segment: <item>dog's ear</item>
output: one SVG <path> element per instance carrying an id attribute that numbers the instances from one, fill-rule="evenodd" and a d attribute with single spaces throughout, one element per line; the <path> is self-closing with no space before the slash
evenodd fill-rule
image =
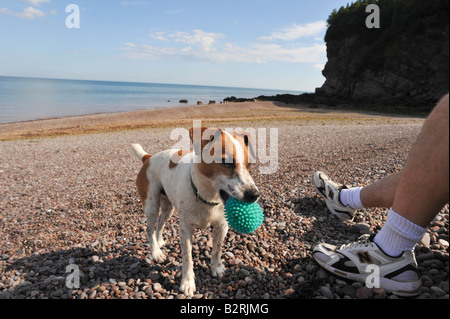
<path id="1" fill-rule="evenodd" d="M 210 143 L 214 141 L 214 139 L 221 135 L 221 131 L 220 130 L 216 128 L 198 127 L 194 127 L 189 130 L 190 138 L 194 146 L 194 150 L 196 155 L 200 155 L 202 154 L 202 150 Z"/>
<path id="2" fill-rule="evenodd" d="M 253 163 L 255 162 L 256 158 L 256 152 L 254 146 L 254 139 L 253 135 L 249 132 L 244 132 L 240 131 L 235 133 L 235 138 L 240 137 L 238 138 L 242 139 L 247 149 L 247 158 L 248 162 Z"/>

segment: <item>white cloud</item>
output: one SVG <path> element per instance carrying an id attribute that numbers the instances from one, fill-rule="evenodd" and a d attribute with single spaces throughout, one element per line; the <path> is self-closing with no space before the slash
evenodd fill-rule
<path id="1" fill-rule="evenodd" d="M 313 66 L 314 68 L 322 71 L 323 69 L 324 71 L 325 65 L 326 64 L 314 64 Z"/>
<path id="2" fill-rule="evenodd" d="M 170 59 L 222 63 L 238 62 L 255 63 L 284 62 L 309 63 L 317 63 L 322 62 L 326 54 L 326 46 L 323 44 L 301 47 L 285 48 L 275 44 L 253 44 L 248 47 L 239 46 L 231 43 L 226 43 L 217 48 L 209 47 L 207 51 L 199 46 L 190 46 L 182 48 L 168 47 L 160 47 L 144 44 L 126 43 L 122 49 L 124 57 L 135 59 L 153 60 Z"/>
<path id="3" fill-rule="evenodd" d="M 4 8 L 0 8 L 0 13 L 16 17 L 23 19 L 27 19 L 31 20 L 37 18 L 43 18 L 50 15 L 54 15 L 56 14 L 56 10 L 52 10 L 48 13 L 46 13 L 38 9 L 36 9 L 32 7 L 27 7 L 21 12 L 15 12 L 11 10 Z"/>
<path id="4" fill-rule="evenodd" d="M 214 44 L 220 39 L 224 37 L 224 35 L 219 33 L 211 33 L 205 32 L 201 30 L 193 30 L 191 33 L 187 32 L 182 32 L 178 31 L 171 33 L 167 34 L 164 32 L 156 32 L 149 35 L 152 39 L 163 41 L 171 39 L 176 42 L 184 43 L 193 46 L 198 46 L 201 50 L 209 51 L 213 50 Z"/>
<path id="5" fill-rule="evenodd" d="M 23 2 L 36 6 L 40 6 L 41 3 L 49 3 L 52 1 L 50 0 L 15 0 L 18 1 Z"/>
<path id="6" fill-rule="evenodd" d="M 301 63 L 313 63 L 315 68 L 319 68 L 326 60 L 326 44 L 316 41 L 309 45 L 304 45 L 292 43 L 281 45 L 277 43 L 267 43 L 268 39 L 295 39 L 308 36 L 316 35 L 323 26 L 322 21 L 308 25 L 305 25 L 301 28 L 286 28 L 283 35 L 274 33 L 269 37 L 260 38 L 255 42 L 244 46 L 224 41 L 226 35 L 219 33 L 213 33 L 197 30 L 190 32 L 156 32 L 149 34 L 150 38 L 158 42 L 147 44 L 125 43 L 122 49 L 122 56 L 127 58 L 136 59 L 152 60 L 172 59 L 188 61 L 197 61 L 219 63 L 241 62 L 250 63 L 288 62 Z"/>
<path id="7" fill-rule="evenodd" d="M 286 41 L 290 41 L 297 40 L 301 38 L 314 36 L 325 30 L 327 26 L 327 21 L 318 21 L 316 22 L 301 25 L 293 24 L 293 25 L 283 29 L 279 32 L 275 32 L 268 36 L 264 36 L 260 38 L 260 40 L 267 41 L 282 40 Z"/>
<path id="8" fill-rule="evenodd" d="M 168 39 L 165 34 L 165 32 L 154 32 L 156 33 L 152 33 L 148 36 L 151 38 L 155 40 L 163 41 L 167 41 Z"/>

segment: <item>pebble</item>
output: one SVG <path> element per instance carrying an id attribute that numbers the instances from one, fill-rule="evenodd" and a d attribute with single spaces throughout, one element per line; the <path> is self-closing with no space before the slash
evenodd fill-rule
<path id="1" fill-rule="evenodd" d="M 447 293 L 441 288 L 436 286 L 432 286 L 431 289 L 432 292 L 436 294 L 436 295 L 440 297 L 441 296 L 443 296 Z"/>
<path id="2" fill-rule="evenodd" d="M 51 293 L 51 295 L 53 298 L 57 298 L 62 296 L 64 293 L 65 292 L 61 289 L 59 289 Z"/>
<path id="3" fill-rule="evenodd" d="M 286 290 L 284 294 L 285 296 L 289 296 L 293 294 L 295 291 L 294 289 L 290 288 Z"/>
<path id="4" fill-rule="evenodd" d="M 162 287 L 160 283 L 156 283 L 154 284 L 153 285 L 153 291 L 158 292 L 162 290 Z"/>
<path id="5" fill-rule="evenodd" d="M 320 289 L 320 293 L 325 297 L 328 299 L 334 299 L 334 296 L 331 290 L 328 286 L 321 286 Z"/>
<path id="6" fill-rule="evenodd" d="M 426 287 L 431 287 L 433 284 L 433 280 L 431 279 L 432 278 L 426 275 L 424 275 L 421 277 L 422 285 Z"/>
<path id="7" fill-rule="evenodd" d="M 355 298 L 356 296 L 356 290 L 351 286 L 346 286 L 344 287 L 343 287 L 341 291 L 342 291 L 343 294 L 348 296 L 352 298 Z"/>
<path id="8" fill-rule="evenodd" d="M 438 242 L 440 246 L 444 249 L 448 248 L 449 246 L 449 242 L 443 239 L 439 239 Z"/>
<path id="9" fill-rule="evenodd" d="M 430 240 L 431 242 L 430 236 L 428 232 L 426 232 L 420 242 L 423 246 L 428 247 L 430 246 Z"/>
<path id="10" fill-rule="evenodd" d="M 374 292 L 373 289 L 368 288 L 364 286 L 364 287 L 359 288 L 356 292 L 356 298 L 359 299 L 369 299 L 373 296 Z"/>

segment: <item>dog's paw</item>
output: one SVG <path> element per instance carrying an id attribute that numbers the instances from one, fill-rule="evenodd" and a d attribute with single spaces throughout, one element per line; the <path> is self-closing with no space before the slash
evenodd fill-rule
<path id="1" fill-rule="evenodd" d="M 212 266 L 211 273 L 212 276 L 215 277 L 222 278 L 225 271 L 225 266 L 221 263 L 217 266 Z"/>
<path id="2" fill-rule="evenodd" d="M 183 278 L 181 282 L 180 291 L 182 291 L 186 296 L 191 297 L 193 296 L 196 290 L 195 282 L 194 278 Z"/>
<path id="3" fill-rule="evenodd" d="M 156 262 L 159 263 L 163 263 L 165 261 L 166 257 L 164 253 L 160 250 L 158 249 L 157 251 L 156 249 L 151 252 L 151 259 Z"/>

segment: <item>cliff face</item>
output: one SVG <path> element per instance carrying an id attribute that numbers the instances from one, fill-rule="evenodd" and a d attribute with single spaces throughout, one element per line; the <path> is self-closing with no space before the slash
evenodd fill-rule
<path id="1" fill-rule="evenodd" d="M 373 0 L 371 1 L 358 1 L 331 14 L 328 21 L 329 25 L 326 37 L 328 61 L 322 74 L 327 78 L 325 84 L 316 90 L 316 95 L 343 99 L 368 104 L 400 104 L 410 106 L 431 106 L 449 90 L 449 0 Z M 381 27 L 377 29 L 368 29 L 365 24 L 366 19 L 369 14 L 364 11 L 369 3 L 375 3 L 380 7 Z"/>

